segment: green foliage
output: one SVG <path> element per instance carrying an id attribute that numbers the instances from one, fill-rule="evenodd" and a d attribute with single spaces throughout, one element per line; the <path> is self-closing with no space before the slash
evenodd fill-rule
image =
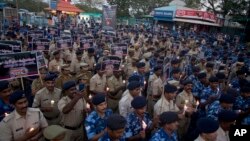
<path id="1" fill-rule="evenodd" d="M 191 8 L 198 9 L 201 7 L 201 1 L 199 0 L 185 0 L 186 6 L 187 7 Z"/>
<path id="2" fill-rule="evenodd" d="M 117 5 L 117 16 L 120 17 L 127 17 L 131 16 L 129 14 L 129 9 L 131 4 L 132 3 L 130 2 L 134 0 L 110 0 L 109 1 L 108 0 L 109 4 L 113 5 Z"/>
<path id="3" fill-rule="evenodd" d="M 43 9 L 49 7 L 49 5 L 48 4 L 38 0 L 17 0 L 18 4 L 18 8 L 21 9 L 26 9 L 30 11 L 31 12 L 40 12 L 45 10 Z M 11 1 L 13 2 L 6 2 L 11 4 L 15 6 L 16 6 L 16 0 Z"/>
<path id="4" fill-rule="evenodd" d="M 91 6 L 83 4 L 76 4 L 75 6 L 84 11 L 84 12 L 95 13 L 101 13 L 102 11 L 96 8 L 92 8 Z"/>

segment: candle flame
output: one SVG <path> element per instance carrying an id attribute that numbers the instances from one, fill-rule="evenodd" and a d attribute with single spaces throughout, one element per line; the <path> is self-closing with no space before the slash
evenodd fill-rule
<path id="1" fill-rule="evenodd" d="M 147 127 L 147 124 L 142 120 L 142 127 L 144 131 Z"/>
<path id="2" fill-rule="evenodd" d="M 144 85 L 146 85 L 146 81 L 144 81 Z"/>
<path id="3" fill-rule="evenodd" d="M 185 104 L 187 104 L 189 101 L 190 100 L 185 100 Z"/>
<path id="4" fill-rule="evenodd" d="M 197 107 L 199 105 L 199 101 L 197 101 L 196 103 Z"/>
<path id="5" fill-rule="evenodd" d="M 184 105 L 184 111 L 186 111 L 188 107 L 186 106 L 188 105 Z"/>
<path id="6" fill-rule="evenodd" d="M 89 95 L 89 99 L 92 99 L 92 95 Z"/>
<path id="7" fill-rule="evenodd" d="M 90 109 L 90 106 L 87 102 L 86 107 L 88 109 Z"/>
<path id="8" fill-rule="evenodd" d="M 124 79 L 123 81 L 124 85 L 126 82 Z"/>
<path id="9" fill-rule="evenodd" d="M 54 105 L 55 101 L 53 100 L 51 100 L 51 105 Z"/>
<path id="10" fill-rule="evenodd" d="M 30 131 L 31 133 L 34 129 L 35 128 L 30 128 L 29 132 Z"/>
<path id="11" fill-rule="evenodd" d="M 10 114 L 7 113 L 5 113 L 5 117 L 6 117 Z"/>
<path id="12" fill-rule="evenodd" d="M 109 91 L 109 87 L 108 88 L 107 86 L 106 91 Z"/>

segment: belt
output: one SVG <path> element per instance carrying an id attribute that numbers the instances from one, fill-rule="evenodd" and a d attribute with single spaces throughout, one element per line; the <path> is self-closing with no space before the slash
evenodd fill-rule
<path id="1" fill-rule="evenodd" d="M 117 98 L 110 96 L 108 93 L 108 98 L 114 100 L 119 100 L 121 98 Z"/>
<path id="2" fill-rule="evenodd" d="M 58 118 L 60 114 L 55 117 L 46 117 L 46 116 L 44 117 L 48 120 L 52 120 Z"/>
<path id="3" fill-rule="evenodd" d="M 79 129 L 82 125 L 81 124 L 75 127 L 73 127 L 67 126 L 65 124 L 64 128 L 71 130 L 75 130 Z"/>

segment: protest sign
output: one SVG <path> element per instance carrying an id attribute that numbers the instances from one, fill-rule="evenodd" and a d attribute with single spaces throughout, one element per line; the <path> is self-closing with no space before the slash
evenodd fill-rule
<path id="1" fill-rule="evenodd" d="M 35 30 L 33 31 L 29 31 L 27 35 L 28 37 L 28 41 L 29 43 L 32 42 L 33 39 L 36 38 L 43 38 L 44 36 L 44 31 L 42 30 Z"/>
<path id="2" fill-rule="evenodd" d="M 119 56 L 121 59 L 122 57 L 127 55 L 127 48 L 128 48 L 127 44 L 118 43 L 120 44 L 115 44 L 111 45 L 111 55 Z"/>
<path id="3" fill-rule="evenodd" d="M 10 45 L 6 44 L 4 44 L 0 43 L 0 54 L 6 54 L 13 53 L 12 47 Z"/>
<path id="4" fill-rule="evenodd" d="M 56 46 L 58 49 L 71 48 L 72 46 L 72 38 L 70 37 L 60 37 L 62 38 L 57 38 L 56 41 Z"/>
<path id="5" fill-rule="evenodd" d="M 116 17 L 117 9 L 117 5 L 103 5 L 103 14 L 102 18 L 103 16 L 102 23 L 103 29 L 110 29 L 115 30 L 116 24 Z"/>
<path id="6" fill-rule="evenodd" d="M 1 40 L 0 43 L 5 44 L 7 44 L 11 46 L 12 48 L 12 52 L 21 52 L 22 50 L 22 42 L 20 41 L 5 41 Z"/>
<path id="7" fill-rule="evenodd" d="M 37 64 L 39 69 L 43 67 L 46 67 L 45 59 L 43 53 L 38 51 L 37 54 Z"/>
<path id="8" fill-rule="evenodd" d="M 49 27 L 48 30 L 48 34 L 53 37 L 58 37 L 59 35 L 59 29 L 54 27 Z"/>
<path id="9" fill-rule="evenodd" d="M 38 38 L 34 39 L 33 40 L 32 50 L 36 50 L 47 51 L 49 50 L 50 42 L 50 40 L 49 39 L 41 38 L 36 39 Z"/>
<path id="10" fill-rule="evenodd" d="M 38 75 L 37 61 L 35 52 L 21 52 L 23 53 L 5 54 L 0 55 L 0 80 L 6 80 L 15 78 L 19 78 L 24 77 Z"/>
<path id="11" fill-rule="evenodd" d="M 119 67 L 121 62 L 121 58 L 120 58 L 117 56 L 108 56 L 103 59 L 103 64 L 105 68 L 105 70 L 109 72 L 114 70 L 115 69 L 119 69 Z"/>
<path id="12" fill-rule="evenodd" d="M 83 49 L 87 49 L 93 46 L 93 44 L 94 40 L 92 36 L 86 36 L 81 38 L 80 39 L 80 48 Z"/>

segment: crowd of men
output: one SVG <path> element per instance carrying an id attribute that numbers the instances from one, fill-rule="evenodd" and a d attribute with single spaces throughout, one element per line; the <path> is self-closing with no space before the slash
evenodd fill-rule
<path id="1" fill-rule="evenodd" d="M 25 89 L 31 88 L 31 92 L 21 89 L 21 83 L 19 79 L 8 81 L 0 81 L 0 141 L 13 141 L 54 140 L 77 141 L 81 140 L 98 141 L 138 141 L 142 140 L 161 141 L 229 141 L 229 131 L 232 124 L 250 125 L 250 84 L 249 80 L 250 56 L 249 47 L 242 43 L 238 37 L 234 37 L 220 33 L 208 33 L 191 30 L 178 29 L 174 31 L 159 27 L 157 32 L 152 28 L 141 26 L 119 26 L 115 35 L 112 40 L 102 40 L 102 30 L 97 28 L 95 32 L 90 32 L 87 28 L 82 30 L 89 36 L 94 37 L 94 45 L 85 50 L 79 49 L 79 42 L 75 42 L 72 47 L 56 50 L 55 42 L 51 41 L 50 50 L 43 53 L 48 67 L 39 68 L 39 77 L 27 79 L 31 82 L 25 83 Z M 119 43 L 125 37 L 129 37 L 128 54 L 122 57 L 122 63 L 118 66 L 114 66 L 111 72 L 106 71 L 103 61 L 110 53 L 110 42 Z M 2 35 L 2 40 L 20 40 L 24 43 L 23 50 L 29 50 L 25 37 L 18 33 Z"/>

